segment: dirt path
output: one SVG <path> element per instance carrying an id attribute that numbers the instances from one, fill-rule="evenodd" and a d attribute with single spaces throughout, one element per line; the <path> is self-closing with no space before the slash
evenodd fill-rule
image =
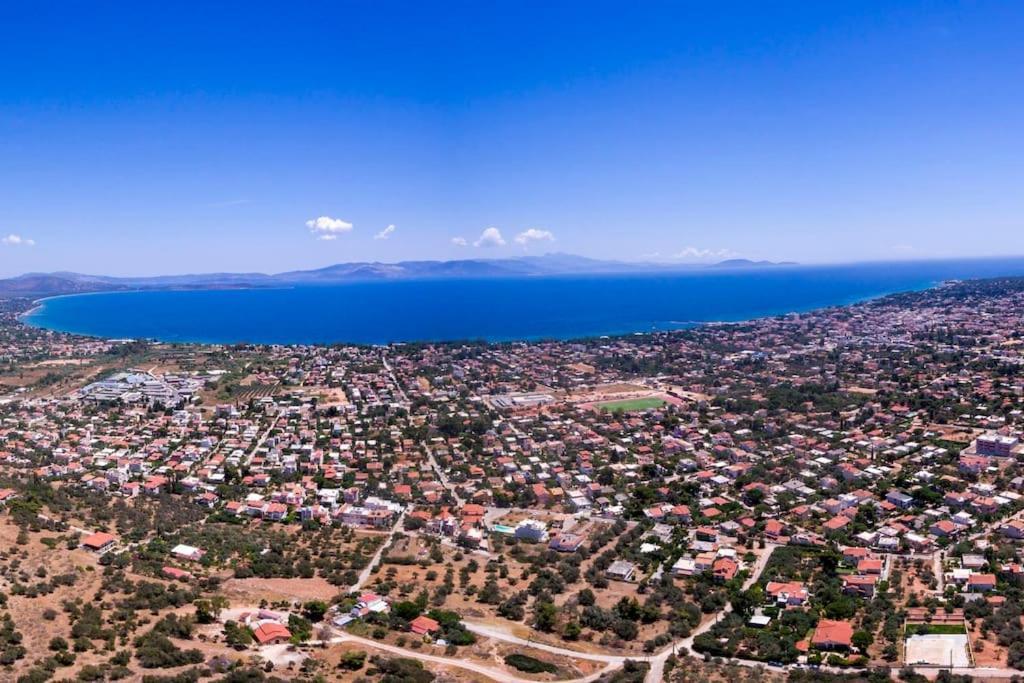
<path id="1" fill-rule="evenodd" d="M 352 635 L 346 633 L 333 638 L 328 642 L 335 643 L 355 643 L 401 656 L 444 666 L 460 668 L 480 674 L 500 683 L 536 683 L 536 679 L 526 679 L 520 678 L 506 671 L 486 666 L 462 659 L 431 655 L 407 649 Z M 601 676 L 619 666 L 615 663 L 609 663 L 606 667 L 586 677 L 562 681 L 558 683 L 589 683 L 597 680 Z"/>

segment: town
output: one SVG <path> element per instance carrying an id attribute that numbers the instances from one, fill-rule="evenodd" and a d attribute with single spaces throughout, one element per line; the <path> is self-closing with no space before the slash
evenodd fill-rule
<path id="1" fill-rule="evenodd" d="M 0 678 L 13 681 L 195 681 L 217 674 L 225 680 L 372 681 L 749 681 L 1010 680 L 1024 674 L 1024 278 L 956 282 L 843 307 L 673 332 L 562 341 L 331 346 L 192 345 L 79 337 L 25 326 L 19 320 L 30 299 L 0 300 Z"/>

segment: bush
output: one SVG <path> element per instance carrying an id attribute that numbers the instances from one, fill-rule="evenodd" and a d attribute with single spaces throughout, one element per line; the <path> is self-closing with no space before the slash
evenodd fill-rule
<path id="1" fill-rule="evenodd" d="M 516 653 L 506 656 L 504 659 L 505 664 L 525 673 L 557 673 L 558 667 L 550 663 L 522 654 Z"/>
<path id="2" fill-rule="evenodd" d="M 363 668 L 367 657 L 367 653 L 363 651 L 351 651 L 343 654 L 339 662 L 339 667 L 351 671 L 356 671 Z"/>

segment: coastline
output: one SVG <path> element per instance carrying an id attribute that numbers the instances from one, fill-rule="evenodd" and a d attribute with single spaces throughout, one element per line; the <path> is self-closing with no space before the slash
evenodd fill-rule
<path id="1" fill-rule="evenodd" d="M 707 326 L 739 325 L 769 318 L 856 306 L 897 294 L 924 291 L 940 287 L 952 281 L 947 278 L 930 280 L 911 286 L 894 288 L 848 297 L 834 303 L 809 305 L 805 307 L 785 308 L 753 315 L 742 315 L 704 320 L 681 320 L 649 321 L 614 330 L 576 333 L 567 335 L 551 334 L 529 334 L 494 337 L 455 336 L 443 338 L 401 338 L 377 341 L 355 340 L 340 338 L 310 341 L 300 340 L 257 340 L 234 338 L 184 338 L 159 335 L 84 332 L 43 324 L 32 319 L 49 301 L 107 294 L 132 294 L 164 292 L 198 293 L 216 291 L 230 291 L 265 290 L 269 288 L 226 288 L 222 289 L 196 288 L 109 290 L 70 293 L 41 297 L 33 301 L 32 307 L 17 316 L 19 322 L 27 326 L 59 333 L 95 339 L 110 340 L 128 337 L 172 344 L 221 346 L 239 344 L 263 346 L 282 345 L 309 346 L 326 346 L 341 344 L 357 346 L 424 343 L 435 344 L 451 344 L 473 342 L 485 342 L 490 344 L 531 343 L 546 341 L 559 341 L 566 342 L 645 335 L 670 334 Z M 295 286 L 271 289 L 297 289 Z"/>

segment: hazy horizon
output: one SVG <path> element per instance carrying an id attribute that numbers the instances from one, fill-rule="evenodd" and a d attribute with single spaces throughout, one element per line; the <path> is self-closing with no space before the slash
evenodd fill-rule
<path id="1" fill-rule="evenodd" d="M 335 263 L 509 258 L 555 251 L 606 260 L 710 263 L 735 258 L 821 264 L 998 257 L 1024 251 L 1024 130 L 1022 82 L 1024 6 L 994 2 L 884 3 L 650 3 L 637 7 L 600 3 L 527 4 L 313 3 L 283 9 L 265 6 L 64 6 L 57 17 L 26 4 L 0 10 L 0 276 L 59 271 L 118 276 L 221 272 L 276 272 L 321 268 Z"/>
<path id="2" fill-rule="evenodd" d="M 1024 260 L 1024 254 L 952 257 L 873 259 L 820 262 L 772 261 L 738 258 L 723 259 L 719 261 L 695 262 L 607 259 L 594 259 L 603 263 L 635 267 L 651 266 L 652 271 L 602 271 L 594 273 L 583 271 L 556 273 L 550 275 L 601 275 L 658 274 L 659 268 L 701 271 L 705 269 L 715 271 L 715 267 L 731 261 L 750 261 L 753 268 L 759 264 L 768 264 L 773 268 L 833 268 L 905 264 L 909 266 L 918 265 L 953 263 L 1001 262 L 1010 263 Z M 231 275 L 258 275 L 277 276 L 289 273 L 311 272 L 339 265 L 362 263 L 374 265 L 394 265 L 413 262 L 433 262 L 442 263 L 465 260 L 480 261 L 493 261 L 528 258 L 522 255 L 496 256 L 492 257 L 468 255 L 462 258 L 444 259 L 404 259 L 400 261 L 341 261 L 316 267 L 261 271 L 257 270 L 163 271 L 119 273 L 95 272 L 82 270 L 28 271 L 2 277 L 9 278 L 38 275 L 44 276 L 65 274 L 128 279 L 141 279 L 165 277 L 182 277 L 220 274 Z M 567 256 L 576 257 L 581 255 L 562 252 L 527 255 L 531 258 Z M 997 273 L 984 277 L 998 277 Z M 1014 272 L 1006 276 L 1017 276 Z M 537 277 L 530 274 L 523 277 Z M 473 276 L 463 276 L 469 279 Z"/>

